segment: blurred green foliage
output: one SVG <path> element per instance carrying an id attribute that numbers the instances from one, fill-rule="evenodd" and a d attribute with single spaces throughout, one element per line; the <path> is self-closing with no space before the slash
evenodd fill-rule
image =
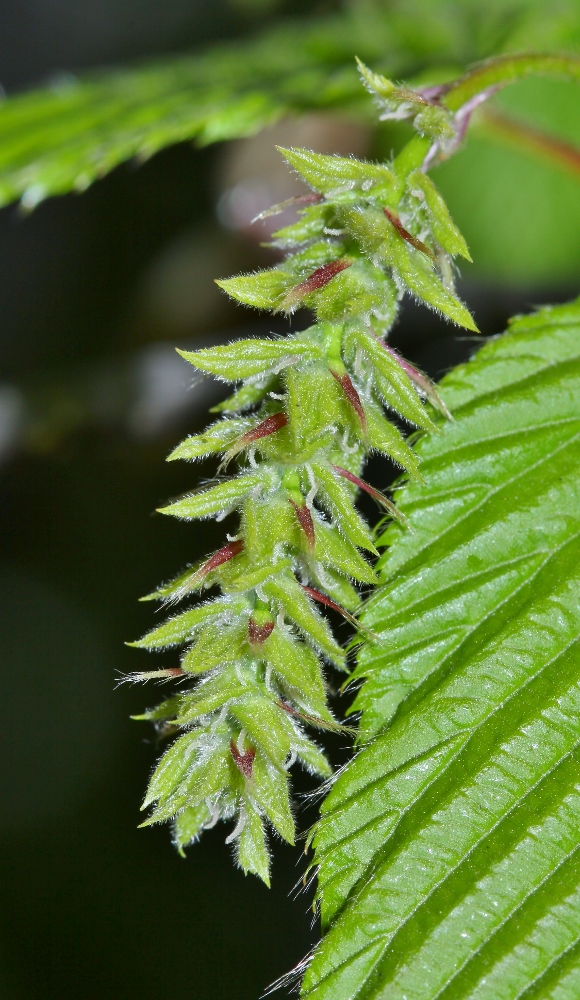
<path id="1" fill-rule="evenodd" d="M 262 36 L 141 67 L 60 78 L 46 88 L 9 98 L 0 109 L 0 204 L 20 198 L 28 209 L 49 195 L 82 189 L 123 161 L 132 157 L 142 160 L 169 144 L 194 138 L 200 145 L 250 135 L 287 115 L 314 111 L 344 115 L 369 124 L 374 110 L 360 90 L 354 64 L 354 54 L 391 77 L 431 82 L 448 76 L 472 61 L 510 51 L 580 50 L 580 6 L 573 0 L 561 0 L 549 6 L 539 0 L 434 0 L 427 5 L 421 0 L 353 0 L 327 16 L 275 22 Z M 506 282 L 566 282 L 576 273 L 580 255 L 580 200 L 576 180 L 551 163 L 533 161 L 528 150 L 505 149 L 505 142 L 488 130 L 470 138 L 462 157 L 440 169 L 440 184 L 472 248 L 476 273 Z M 574 86 L 550 81 L 527 83 L 500 99 L 501 106 L 533 125 L 539 125 L 574 144 L 580 144 L 580 106 Z M 387 155 L 397 142 L 396 129 L 384 129 L 378 144 Z"/>

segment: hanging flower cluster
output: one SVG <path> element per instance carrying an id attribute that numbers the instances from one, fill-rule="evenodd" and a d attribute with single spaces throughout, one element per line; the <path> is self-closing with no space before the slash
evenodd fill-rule
<path id="1" fill-rule="evenodd" d="M 180 851 L 221 818 L 234 824 L 226 841 L 234 843 L 239 866 L 270 882 L 266 825 L 292 844 L 295 832 L 288 775 L 295 761 L 322 778 L 331 774 L 327 760 L 311 736 L 311 730 L 338 727 L 327 702 L 326 668 L 346 671 L 346 653 L 333 636 L 323 611 L 327 606 L 352 620 L 360 599 L 357 588 L 375 584 L 373 534 L 355 507 L 356 491 L 365 490 L 405 526 L 393 503 L 360 477 L 369 453 L 386 455 L 409 476 L 417 476 L 417 458 L 387 412 L 426 432 L 434 427 L 424 400 L 445 412 L 431 382 L 384 343 L 405 291 L 460 325 L 476 331 L 474 321 L 453 290 L 451 257 L 470 254 L 438 191 L 422 169 L 427 151 L 449 141 L 450 117 L 445 110 L 361 67 L 366 83 L 391 115 L 412 117 L 419 134 L 389 166 L 288 148 L 280 152 L 312 190 L 296 200 L 299 221 L 274 233 L 274 245 L 287 253 L 282 263 L 268 270 L 217 282 L 230 296 L 247 305 L 289 315 L 305 305 L 316 319 L 307 330 L 280 338 L 252 339 L 180 354 L 198 370 L 237 385 L 233 394 L 213 410 L 222 415 L 201 434 L 186 438 L 168 458 L 190 461 L 213 454 L 222 458 L 217 481 L 162 509 L 162 513 L 188 520 L 239 514 L 237 533 L 221 548 L 149 597 L 163 601 L 198 600 L 132 645 L 154 650 L 183 646 L 182 666 L 135 676 L 191 678 L 193 684 L 142 716 L 180 734 L 164 753 L 150 781 L 144 807 L 153 806 L 147 824 L 172 820 L 175 843 Z M 238 474 L 225 475 L 235 458 Z"/>

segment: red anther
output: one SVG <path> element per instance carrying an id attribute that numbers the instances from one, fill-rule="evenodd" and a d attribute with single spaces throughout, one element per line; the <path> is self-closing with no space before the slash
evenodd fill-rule
<path id="1" fill-rule="evenodd" d="M 402 238 L 416 249 L 428 257 L 434 262 L 436 257 L 432 250 L 421 241 L 404 228 L 397 214 L 387 208 L 383 208 L 384 213 L 388 219 Z"/>
<path id="2" fill-rule="evenodd" d="M 362 428 L 366 433 L 367 422 L 363 406 L 357 391 L 348 373 L 341 375 L 331 369 L 331 373 L 341 386 L 349 402 L 355 411 L 359 419 Z"/>
<path id="3" fill-rule="evenodd" d="M 317 269 L 305 280 L 298 285 L 292 290 L 294 294 L 302 297 L 305 295 L 322 288 L 339 273 L 352 265 L 352 262 L 344 259 L 337 259 L 322 266 Z"/>
<path id="4" fill-rule="evenodd" d="M 335 602 L 316 589 L 306 585 L 302 585 L 302 589 L 313 599 L 337 612 L 346 618 L 351 619 L 352 617 L 348 612 Z"/>
<path id="5" fill-rule="evenodd" d="M 307 295 L 322 288 L 327 284 L 337 275 L 342 271 L 351 266 L 353 262 L 343 258 L 332 261 L 318 268 L 306 279 L 291 289 L 287 294 L 282 304 L 282 308 L 286 309 L 295 305 Z"/>
<path id="6" fill-rule="evenodd" d="M 271 634 L 275 626 L 275 622 L 267 622 L 261 626 L 256 623 L 253 618 L 250 617 L 248 625 L 248 637 L 251 645 L 259 645 L 266 641 Z"/>
<path id="7" fill-rule="evenodd" d="M 309 549 L 312 550 L 315 544 L 315 532 L 313 520 L 310 511 L 306 505 L 301 506 L 297 504 L 289 497 L 289 501 L 293 506 L 297 516 L 300 526 L 306 537 Z"/>
<path id="8" fill-rule="evenodd" d="M 302 589 L 313 599 L 341 615 L 357 629 L 363 629 L 362 623 L 352 614 L 338 604 L 316 589 L 306 585 L 302 585 Z M 364 631 L 374 638 L 374 633 L 364 627 Z"/>
<path id="9" fill-rule="evenodd" d="M 244 549 L 244 543 L 241 539 L 230 543 L 215 552 L 199 569 L 196 574 L 203 576 L 216 569 L 221 565 L 238 555 Z"/>
<path id="10" fill-rule="evenodd" d="M 395 517 L 405 524 L 408 524 L 407 520 L 391 501 L 387 498 L 379 491 L 366 482 L 347 470 L 334 464 L 332 467 L 335 472 L 364 491 L 384 507 Z"/>
<path id="11" fill-rule="evenodd" d="M 396 361 L 409 377 L 419 391 L 423 393 L 429 401 L 449 419 L 453 419 L 447 407 L 439 395 L 433 383 L 428 377 L 399 355 L 395 350 L 378 338 L 377 338 L 384 348 Z"/>
<path id="12" fill-rule="evenodd" d="M 167 668 L 164 672 L 167 676 L 174 677 L 181 676 L 185 676 L 186 672 L 180 668 Z"/>
<path id="13" fill-rule="evenodd" d="M 230 742 L 230 749 L 232 757 L 236 766 L 245 778 L 250 779 L 252 775 L 253 763 L 256 751 L 252 748 L 248 749 L 245 753 L 241 754 L 238 749 L 233 739 Z"/>
<path id="14" fill-rule="evenodd" d="M 266 418 L 239 438 L 234 447 L 238 450 L 255 441 L 272 434 L 284 427 L 288 422 L 288 418 L 285 412 L 280 411 Z"/>

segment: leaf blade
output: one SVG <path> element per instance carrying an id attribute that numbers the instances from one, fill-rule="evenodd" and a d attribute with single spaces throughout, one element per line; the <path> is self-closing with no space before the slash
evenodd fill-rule
<path id="1" fill-rule="evenodd" d="M 365 648 L 354 677 L 366 680 L 353 706 L 363 712 L 363 733 L 375 734 L 338 779 L 326 801 L 315 838 L 323 919 L 330 928 L 305 976 L 303 995 L 316 1000 L 351 998 L 505 998 L 549 995 L 541 984 L 554 981 L 574 983 L 566 956 L 580 935 L 578 764 L 580 753 L 580 302 L 516 321 L 509 334 L 485 345 L 475 360 L 456 370 L 442 384 L 456 421 L 417 445 L 427 483 L 406 486 L 396 497 L 415 530 L 411 536 L 389 528 L 382 541 L 392 544 L 382 563 L 383 584 L 369 604 L 364 620 L 382 640 Z"/>

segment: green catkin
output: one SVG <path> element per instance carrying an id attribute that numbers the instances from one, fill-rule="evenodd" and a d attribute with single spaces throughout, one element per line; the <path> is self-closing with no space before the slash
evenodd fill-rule
<path id="1" fill-rule="evenodd" d="M 170 618 L 134 645 L 153 650 L 182 645 L 181 669 L 166 672 L 194 682 L 143 716 L 181 735 L 163 754 L 150 782 L 144 806 L 153 808 L 145 824 L 172 820 L 174 842 L 180 852 L 220 818 L 234 823 L 227 840 L 234 844 L 239 865 L 269 883 L 268 825 L 291 844 L 295 836 L 288 771 L 296 760 L 310 772 L 326 778 L 332 770 L 309 732 L 338 726 L 326 701 L 325 663 L 344 672 L 347 656 L 332 634 L 323 610 L 324 605 L 354 611 L 360 599 L 355 585 L 370 586 L 376 579 L 370 560 L 376 553 L 372 533 L 356 509 L 357 481 L 369 452 L 383 453 L 411 476 L 418 475 L 414 454 L 384 412 L 385 407 L 417 429 L 433 428 L 423 397 L 438 405 L 433 385 L 383 344 L 405 291 L 471 330 L 477 327 L 449 283 L 451 254 L 470 255 L 437 189 L 420 169 L 430 143 L 449 141 L 450 113 L 421 101 L 361 66 L 364 81 L 385 109 L 408 108 L 420 136 L 389 166 L 295 149 L 280 151 L 313 192 L 298 212 L 298 221 L 274 233 L 274 244 L 287 252 L 284 261 L 272 269 L 217 282 L 230 296 L 247 305 L 289 315 L 300 305 L 311 309 L 316 322 L 305 331 L 282 338 L 256 339 L 180 354 L 197 369 L 237 385 L 232 396 L 212 411 L 226 414 L 201 434 L 188 438 L 171 453 L 169 460 L 222 455 L 223 467 L 236 456 L 239 472 L 162 509 L 163 513 L 187 520 L 238 513 L 236 538 L 148 598 L 171 602 L 219 588 L 219 595 Z"/>

